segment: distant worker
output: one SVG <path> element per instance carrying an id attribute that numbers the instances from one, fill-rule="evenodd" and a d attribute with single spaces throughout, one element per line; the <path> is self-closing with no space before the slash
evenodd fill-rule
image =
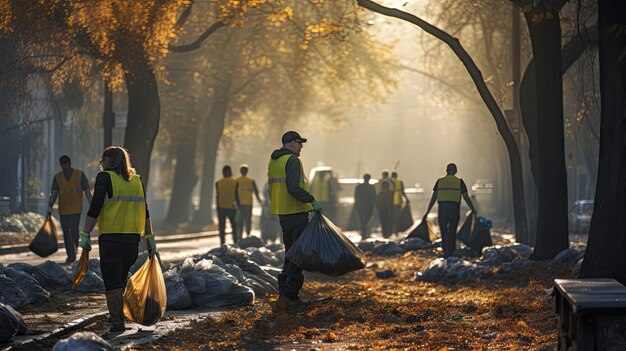
<path id="1" fill-rule="evenodd" d="M 91 250 L 91 241 L 90 234 L 97 221 L 99 234 L 98 239 L 101 271 L 106 291 L 106 301 L 110 316 L 111 326 L 109 333 L 120 333 L 125 330 L 124 317 L 124 300 L 123 296 L 130 269 L 137 259 L 138 255 L 138 247 L 142 234 L 145 237 L 149 256 L 152 257 L 156 252 L 156 245 L 146 201 L 145 185 L 132 166 L 128 152 L 123 147 L 111 146 L 105 149 L 100 161 L 101 172 L 97 174 L 94 189 L 94 197 L 88 212 L 83 231 L 80 235 L 80 246 L 85 250 Z"/>
<path id="2" fill-rule="evenodd" d="M 51 215 L 52 208 L 58 196 L 59 200 L 58 208 L 64 240 L 64 244 L 67 255 L 66 264 L 72 264 L 76 259 L 76 253 L 78 245 L 79 235 L 79 225 L 83 204 L 83 193 L 89 203 L 91 203 L 92 197 L 90 190 L 89 183 L 83 171 L 78 169 L 72 168 L 70 158 L 66 155 L 62 155 L 59 160 L 62 170 L 54 176 L 50 194 L 47 215 Z"/>
<path id="3" fill-rule="evenodd" d="M 308 211 L 322 212 L 322 205 L 307 191 L 308 187 L 302 164 L 299 158 L 303 145 L 307 140 L 294 131 L 287 131 L 281 138 L 282 144 L 281 148 L 273 151 L 268 166 L 268 180 L 272 214 L 278 215 L 283 234 L 282 240 L 285 246 L 286 253 L 298 238 L 308 224 Z M 285 258 L 283 268 L 278 277 L 279 298 L 276 304 L 276 311 L 287 311 L 308 305 L 308 303 L 301 300 L 298 296 L 304 282 L 303 270 L 295 264 Z"/>
<path id="4" fill-rule="evenodd" d="M 355 189 L 354 197 L 355 203 L 355 209 L 358 215 L 361 232 L 362 240 L 368 239 L 369 233 L 368 223 L 373 214 L 376 198 L 376 193 L 374 185 L 370 183 L 371 175 L 367 173 L 363 175 L 363 183 L 359 184 Z"/>
<path id="5" fill-rule="evenodd" d="M 405 192 L 404 185 L 402 180 L 398 179 L 398 172 L 394 170 L 391 173 L 391 180 L 394 185 L 393 210 L 393 223 L 392 221 L 393 229 L 393 233 L 398 232 L 397 227 L 397 223 L 402 209 L 403 199 L 404 198 L 407 204 L 410 202 Z"/>
<path id="6" fill-rule="evenodd" d="M 233 243 L 237 243 L 238 239 L 236 217 L 236 204 L 235 199 L 236 181 L 232 177 L 232 170 L 229 165 L 225 165 L 222 170 L 223 178 L 215 183 L 216 191 L 216 203 L 218 215 L 218 225 L 219 229 L 220 245 L 224 245 L 226 232 L 225 233 L 226 219 L 229 220 L 232 230 Z"/>
<path id="7" fill-rule="evenodd" d="M 383 169 L 382 174 L 381 172 L 381 177 L 376 185 L 376 189 L 377 193 L 380 193 L 382 189 L 382 184 L 385 183 L 389 184 L 389 190 L 393 192 L 395 191 L 395 183 L 393 183 L 389 177 L 390 173 L 388 169 Z"/>
<path id="8" fill-rule="evenodd" d="M 456 248 L 456 231 L 460 216 L 461 196 L 476 216 L 478 216 L 477 212 L 467 192 L 467 188 L 463 180 L 455 176 L 457 172 L 457 166 L 453 163 L 449 163 L 446 168 L 447 175 L 437 180 L 433 189 L 433 193 L 427 210 L 422 220 L 426 220 L 428 214 L 436 201 L 438 202 L 438 218 L 442 239 L 442 245 L 445 258 L 452 256 Z"/>
<path id="9" fill-rule="evenodd" d="M 253 199 L 252 194 L 254 194 L 260 205 L 262 202 L 255 181 L 247 176 L 248 172 L 248 167 L 245 163 L 240 166 L 240 176 L 236 180 L 236 187 L 235 198 L 237 205 L 237 209 L 239 213 L 237 220 L 238 229 L 237 232 L 240 233 L 242 238 L 244 237 L 243 232 L 243 228 L 245 224 L 247 236 L 250 236 L 252 215 Z"/>
<path id="10" fill-rule="evenodd" d="M 331 171 L 322 171 L 316 173 L 312 180 L 309 190 L 316 200 L 320 202 L 321 206 L 325 209 L 325 214 L 329 219 L 334 220 L 335 210 L 335 202 L 336 198 L 335 194 L 336 190 L 336 185 Z"/>
<path id="11" fill-rule="evenodd" d="M 393 191 L 390 190 L 390 182 L 386 181 L 387 182 L 382 182 L 380 191 L 377 195 L 376 202 L 376 206 L 378 211 L 381 228 L 382 233 L 384 238 L 388 238 L 392 233 L 393 209 Z"/>

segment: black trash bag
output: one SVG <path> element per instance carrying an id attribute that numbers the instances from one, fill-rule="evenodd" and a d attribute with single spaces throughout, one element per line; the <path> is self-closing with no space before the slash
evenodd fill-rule
<path id="1" fill-rule="evenodd" d="M 412 216 L 410 207 L 409 203 L 406 203 L 404 207 L 402 207 L 401 211 L 397 219 L 396 223 L 396 227 L 397 231 L 402 232 L 406 231 L 408 229 L 412 226 L 414 222 Z"/>
<path id="2" fill-rule="evenodd" d="M 237 246 L 238 246 L 242 249 L 246 249 L 250 247 L 261 248 L 264 244 L 264 243 L 262 239 L 258 237 L 254 236 L 251 236 L 241 239 L 237 242 Z"/>
<path id="3" fill-rule="evenodd" d="M 34 266 L 26 263 L 20 263 L 22 262 L 18 263 L 12 263 L 7 266 L 7 268 L 9 268 L 21 271 L 26 273 L 30 275 L 33 275 L 34 270 Z"/>
<path id="4" fill-rule="evenodd" d="M 183 278 L 174 270 L 171 270 L 164 273 L 164 277 L 167 294 L 167 310 L 180 310 L 187 309 L 192 307 L 192 299 L 189 290 L 185 287 Z"/>
<path id="5" fill-rule="evenodd" d="M 75 291 L 82 292 L 104 292 L 106 289 L 102 278 L 95 273 L 94 271 L 88 270 L 85 275 L 82 281 L 79 285 L 74 288 Z"/>
<path id="6" fill-rule="evenodd" d="M 16 309 L 23 307 L 29 304 L 30 300 L 20 288 L 18 284 L 15 281 L 4 274 L 0 274 L 0 295 L 4 300 L 5 303 Z"/>
<path id="7" fill-rule="evenodd" d="M 477 220 L 475 215 L 470 212 L 466 217 L 465 221 L 457 234 L 457 239 L 461 240 L 465 244 L 472 249 L 480 253 L 484 247 L 493 245 L 489 228 L 487 228 L 484 224 Z"/>
<path id="8" fill-rule="evenodd" d="M 427 220 L 423 220 L 420 224 L 411 231 L 405 239 L 418 238 L 426 242 L 430 243 L 433 236 L 434 238 L 434 230 L 431 223 Z"/>
<path id="9" fill-rule="evenodd" d="M 46 289 L 44 289 L 34 277 L 22 271 L 18 270 L 8 267 L 4 268 L 4 272 L 8 277 L 16 282 L 22 291 L 28 298 L 28 299 L 31 304 L 45 302 L 49 300 L 50 294 Z"/>
<path id="10" fill-rule="evenodd" d="M 195 264 L 192 259 L 186 259 L 181 268 L 179 273 L 184 280 L 186 286 L 191 294 L 193 305 L 201 307 L 236 307 L 253 304 L 255 295 L 252 289 L 238 283 L 236 278 L 231 275 L 215 264 L 210 260 L 204 259 Z"/>
<path id="11" fill-rule="evenodd" d="M 115 351 L 116 349 L 108 342 L 92 332 L 78 332 L 65 339 L 59 340 L 53 347 L 52 351 Z"/>
<path id="12" fill-rule="evenodd" d="M 208 255 L 203 255 L 203 257 L 208 258 L 208 256 L 217 264 L 221 266 L 225 264 L 233 264 L 238 266 L 243 272 L 245 278 L 249 280 L 244 285 L 253 288 L 256 294 L 269 293 L 278 293 L 278 286 L 277 279 L 267 273 L 257 264 L 250 260 L 250 256 L 247 251 L 242 250 L 226 245 L 224 245 L 218 248 L 215 248 L 209 251 Z"/>
<path id="13" fill-rule="evenodd" d="M 318 213 L 314 213 L 313 217 L 299 237 L 286 254 L 285 257 L 306 271 L 319 273 L 330 276 L 336 277 L 365 267 L 366 263 L 365 257 L 362 251 L 356 246 L 329 220 L 323 215 Z"/>
<path id="14" fill-rule="evenodd" d="M 49 260 L 34 267 L 33 274 L 39 283 L 46 289 L 57 289 L 68 290 L 71 288 L 72 278 L 70 274 L 66 269 L 55 262 Z"/>
<path id="15" fill-rule="evenodd" d="M 51 216 L 48 216 L 44 223 L 40 229 L 37 234 L 31 242 L 28 249 L 41 257 L 46 257 L 58 251 L 57 230 L 56 226 Z"/>
<path id="16" fill-rule="evenodd" d="M 28 327 L 24 322 L 20 314 L 16 311 L 9 305 L 6 305 L 0 302 L 0 342 L 5 342 L 11 339 L 13 336 L 26 334 Z"/>

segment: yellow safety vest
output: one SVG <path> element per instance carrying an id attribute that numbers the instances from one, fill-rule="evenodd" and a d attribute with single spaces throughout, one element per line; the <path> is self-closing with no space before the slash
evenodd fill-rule
<path id="1" fill-rule="evenodd" d="M 145 195 L 140 176 L 136 174 L 128 181 L 119 174 L 113 171 L 105 171 L 110 175 L 113 193 L 111 198 L 105 197 L 105 201 L 98 219 L 99 235 L 109 233 L 138 234 L 144 234 L 145 230 L 146 214 L 146 204 Z"/>
<path id="2" fill-rule="evenodd" d="M 226 177 L 228 178 L 223 178 L 216 182 L 217 188 L 218 193 L 217 194 L 218 199 L 217 207 L 227 209 L 235 209 L 235 193 L 236 181 L 231 177 Z"/>
<path id="3" fill-rule="evenodd" d="M 311 187 L 311 193 L 315 199 L 321 202 L 327 202 L 329 198 L 329 179 L 325 177 L 316 176 L 313 180 Z"/>
<path id="4" fill-rule="evenodd" d="M 236 179 L 239 202 L 242 205 L 252 205 L 253 197 L 252 198 L 253 190 L 253 181 L 252 179 L 242 175 Z"/>
<path id="5" fill-rule="evenodd" d="M 393 205 L 402 205 L 403 201 L 402 195 L 403 183 L 401 180 L 397 179 L 393 179 L 395 186 L 393 201 Z"/>
<path id="6" fill-rule="evenodd" d="M 437 183 L 437 198 L 438 202 L 452 202 L 461 203 L 461 179 L 453 175 L 447 175 L 444 177 L 439 179 Z"/>
<path id="7" fill-rule="evenodd" d="M 308 212 L 313 211 L 312 204 L 301 202 L 289 194 L 286 182 L 286 172 L 285 167 L 288 160 L 294 154 L 287 154 L 275 159 L 270 159 L 268 166 L 268 179 L 271 208 L 272 215 L 281 215 Z M 302 189 L 307 190 L 308 186 L 307 180 L 304 174 L 302 163 L 300 163 L 300 176 L 299 185 Z"/>
<path id="8" fill-rule="evenodd" d="M 58 207 L 60 215 L 65 215 L 80 214 L 82 211 L 83 198 L 82 179 L 82 171 L 77 169 L 72 169 L 72 174 L 68 181 L 61 171 L 54 176 L 59 187 L 59 191 L 58 195 L 59 199 L 59 205 Z"/>

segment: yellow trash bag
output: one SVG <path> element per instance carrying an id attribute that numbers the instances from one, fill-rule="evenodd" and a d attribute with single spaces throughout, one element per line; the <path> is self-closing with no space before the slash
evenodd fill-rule
<path id="1" fill-rule="evenodd" d="M 74 275 L 72 283 L 72 289 L 76 288 L 77 286 L 81 284 L 88 270 L 89 266 L 89 250 L 82 249 L 82 252 L 75 275 Z"/>
<path id="2" fill-rule="evenodd" d="M 125 317 L 134 322 L 147 326 L 157 323 L 162 317 L 165 311 L 167 304 L 166 288 L 161 268 L 157 256 L 147 258 L 145 262 L 137 272 L 128 280 L 124 294 L 124 313 Z"/>

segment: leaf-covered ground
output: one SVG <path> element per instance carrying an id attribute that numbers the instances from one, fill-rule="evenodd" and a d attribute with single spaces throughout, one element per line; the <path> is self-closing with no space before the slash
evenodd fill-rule
<path id="1" fill-rule="evenodd" d="M 368 255 L 369 263 L 366 269 L 337 278 L 308 276 L 301 296 L 306 299 L 332 295 L 333 299 L 290 314 L 274 314 L 271 307 L 275 296 L 258 297 L 255 305 L 228 311 L 219 318 L 193 322 L 189 328 L 176 330 L 154 343 L 138 347 L 133 350 L 258 350 L 273 349 L 296 350 L 519 350 L 552 350 L 556 348 L 557 330 L 552 297 L 546 293 L 554 278 L 568 278 L 572 276 L 570 269 L 557 267 L 547 262 L 536 262 L 522 271 L 515 271 L 504 274 L 495 271 L 488 277 L 467 282 L 442 284 L 417 282 L 413 279 L 415 271 L 425 269 L 431 260 L 437 257 L 437 251 L 409 251 L 405 255 L 388 258 Z M 397 276 L 385 280 L 376 278 L 375 271 L 392 269 Z"/>

